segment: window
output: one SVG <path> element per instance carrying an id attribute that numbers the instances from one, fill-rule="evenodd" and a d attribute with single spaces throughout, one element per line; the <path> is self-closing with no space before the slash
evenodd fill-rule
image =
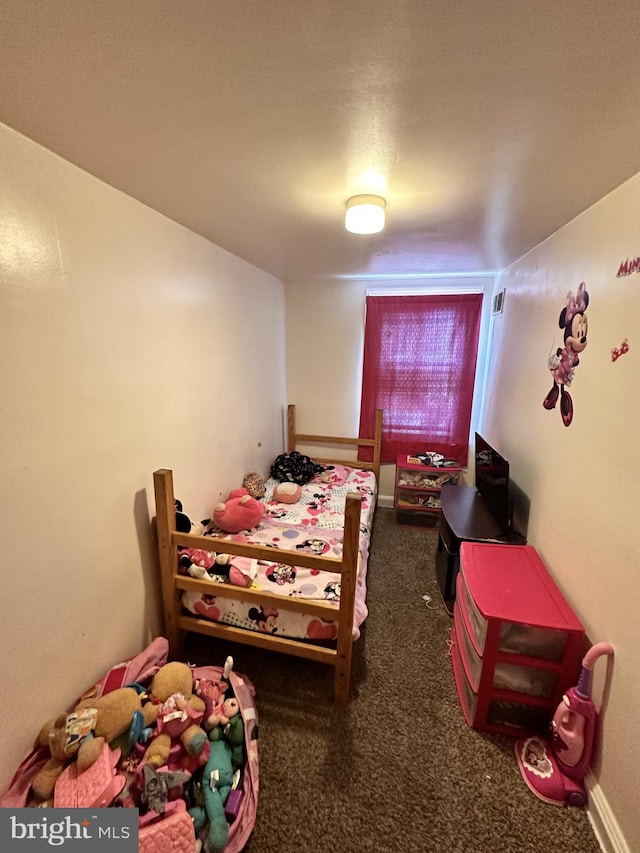
<path id="1" fill-rule="evenodd" d="M 382 462 L 394 462 L 398 453 L 440 452 L 466 465 L 482 304 L 482 294 L 421 296 L 368 296 L 366 302 L 363 375 L 360 423 L 360 437 L 373 435 L 375 409 L 384 410 L 382 453 Z M 362 448 L 360 458 L 367 459 L 371 452 L 369 448 Z"/>

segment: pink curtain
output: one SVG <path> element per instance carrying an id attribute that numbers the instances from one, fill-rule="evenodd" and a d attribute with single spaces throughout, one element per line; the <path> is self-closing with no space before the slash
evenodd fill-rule
<path id="1" fill-rule="evenodd" d="M 382 462 L 395 462 L 398 453 L 416 454 L 428 451 L 441 453 L 466 465 L 483 294 L 411 296 L 367 296 L 360 429 L 360 437 L 372 437 L 374 428 L 375 409 L 383 408 Z M 371 460 L 371 449 L 363 448 L 360 452 L 360 459 Z"/>

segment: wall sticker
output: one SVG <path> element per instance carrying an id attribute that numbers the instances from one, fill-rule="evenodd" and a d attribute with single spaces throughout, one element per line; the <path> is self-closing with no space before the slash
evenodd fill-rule
<path id="1" fill-rule="evenodd" d="M 611 359 L 613 363 L 622 355 L 629 351 L 629 346 L 628 341 L 625 337 L 620 346 L 620 347 L 611 349 Z"/>
<path id="2" fill-rule="evenodd" d="M 628 259 L 621 263 L 617 273 L 618 278 L 629 275 L 635 272 L 640 272 L 640 256 L 631 261 Z"/>
<path id="3" fill-rule="evenodd" d="M 587 346 L 588 321 L 586 311 L 589 304 L 589 296 L 584 281 L 579 286 L 576 296 L 569 290 L 566 299 L 566 304 L 559 314 L 559 327 L 563 330 L 564 346 L 557 348 L 556 352 L 549 356 L 548 366 L 553 378 L 553 385 L 542 403 L 546 410 L 554 409 L 560 396 L 560 412 L 563 424 L 568 427 L 573 420 L 573 404 L 572 397 L 566 389 L 570 386 L 574 378 L 575 370 L 580 361 L 579 355 Z"/>

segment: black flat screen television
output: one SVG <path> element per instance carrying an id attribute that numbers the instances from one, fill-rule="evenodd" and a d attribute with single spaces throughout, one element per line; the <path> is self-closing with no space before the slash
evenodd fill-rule
<path id="1" fill-rule="evenodd" d="M 510 526 L 509 477 L 509 462 L 499 453 L 480 435 L 476 431 L 475 436 L 475 486 L 484 503 L 504 535 L 508 534 Z"/>

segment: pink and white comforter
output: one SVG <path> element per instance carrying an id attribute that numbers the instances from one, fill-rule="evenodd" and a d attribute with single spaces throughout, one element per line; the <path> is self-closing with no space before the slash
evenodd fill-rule
<path id="1" fill-rule="evenodd" d="M 366 596 L 366 579 L 369 544 L 377 494 L 377 486 L 373 472 L 338 465 L 303 486 L 300 500 L 294 504 L 277 503 L 271 499 L 277 480 L 267 480 L 264 501 L 266 508 L 265 516 L 259 526 L 246 534 L 248 541 L 278 549 L 290 550 L 341 558 L 345 499 L 348 492 L 359 492 L 363 496 L 360 524 L 358 576 L 356 588 L 353 634 L 355 640 L 367 615 Z M 183 592 L 182 605 L 193 614 L 237 627 L 286 637 L 331 640 L 337 638 L 337 622 L 277 608 L 270 600 L 260 606 L 217 595 L 189 592 Z M 251 586 L 290 598 L 324 600 L 339 605 L 341 576 L 336 573 L 289 566 L 278 563 L 275 553 L 273 562 L 257 561 L 258 574 Z"/>

